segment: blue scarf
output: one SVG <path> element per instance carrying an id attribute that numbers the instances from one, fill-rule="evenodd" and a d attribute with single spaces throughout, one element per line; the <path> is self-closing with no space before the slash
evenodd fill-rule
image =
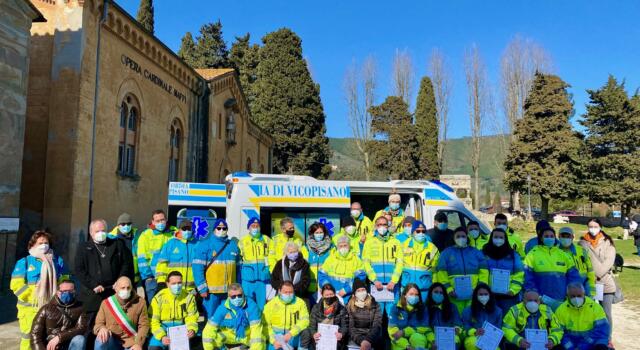
<path id="1" fill-rule="evenodd" d="M 249 328 L 249 321 L 247 317 L 246 313 L 242 306 L 236 307 L 229 301 L 230 306 L 236 315 L 236 322 L 235 333 L 237 339 L 241 339 L 245 337 L 245 331 L 248 326 Z M 246 300 L 245 303 L 246 305 Z"/>

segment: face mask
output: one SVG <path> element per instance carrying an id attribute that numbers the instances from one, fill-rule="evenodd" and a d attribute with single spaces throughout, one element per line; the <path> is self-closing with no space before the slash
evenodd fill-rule
<path id="1" fill-rule="evenodd" d="M 348 235 L 352 235 L 355 231 L 356 227 L 351 225 L 352 226 L 349 226 L 345 227 L 345 231 Z"/>
<path id="2" fill-rule="evenodd" d="M 493 238 L 492 240 L 494 245 L 498 247 L 500 247 L 505 244 L 505 239 L 499 238 Z"/>
<path id="3" fill-rule="evenodd" d="M 339 248 L 338 251 L 341 256 L 345 257 L 349 252 L 349 248 Z"/>
<path id="4" fill-rule="evenodd" d="M 499 224 L 501 225 L 496 225 L 496 226 L 497 229 L 501 229 L 506 232 L 508 228 L 509 227 L 505 224 Z"/>
<path id="5" fill-rule="evenodd" d="M 107 234 L 103 231 L 98 231 L 94 236 L 94 238 L 93 238 L 96 243 L 101 243 L 106 241 Z"/>
<path id="6" fill-rule="evenodd" d="M 443 231 L 447 230 L 448 226 L 448 223 L 438 223 L 437 226 L 438 230 Z"/>
<path id="7" fill-rule="evenodd" d="M 437 304 L 441 304 L 442 303 L 444 299 L 444 295 L 442 293 L 436 292 L 437 293 L 432 293 L 432 297 L 433 301 Z"/>
<path id="8" fill-rule="evenodd" d="M 280 297 L 282 301 L 286 304 L 288 304 L 292 302 L 294 297 L 293 294 L 280 294 Z"/>
<path id="9" fill-rule="evenodd" d="M 600 234 L 600 228 L 589 228 L 589 234 L 592 236 L 596 236 L 599 232 Z"/>
<path id="10" fill-rule="evenodd" d="M 392 210 L 398 210 L 400 208 L 400 204 L 398 203 L 390 203 L 389 208 Z"/>
<path id="11" fill-rule="evenodd" d="M 384 237 L 387 234 L 388 230 L 387 228 L 383 227 L 378 227 L 376 230 L 379 235 Z"/>
<path id="12" fill-rule="evenodd" d="M 73 302 L 75 296 L 73 292 L 67 291 L 63 291 L 65 292 L 61 292 L 60 297 L 59 297 L 61 302 L 66 305 L 67 305 Z"/>
<path id="13" fill-rule="evenodd" d="M 156 230 L 161 232 L 164 231 L 166 227 L 166 223 L 164 222 L 160 222 L 162 223 L 154 224 Z"/>
<path id="14" fill-rule="evenodd" d="M 293 236 L 295 232 L 295 230 L 289 230 L 285 231 L 285 232 L 288 237 L 293 237 Z"/>
<path id="15" fill-rule="evenodd" d="M 479 302 L 483 305 L 485 305 L 489 302 L 490 298 L 490 295 L 478 295 L 477 298 Z"/>
<path id="16" fill-rule="evenodd" d="M 287 257 L 290 261 L 294 261 L 298 259 L 299 253 L 297 252 L 293 252 L 295 253 L 289 253 L 288 252 Z"/>
<path id="17" fill-rule="evenodd" d="M 230 302 L 233 306 L 238 307 L 242 306 L 244 302 L 244 297 L 236 297 L 238 298 L 230 299 Z"/>
<path id="18" fill-rule="evenodd" d="M 403 233 L 407 235 L 411 235 L 411 229 L 413 228 L 409 227 L 404 227 L 403 229 Z"/>
<path id="19" fill-rule="evenodd" d="M 327 305 L 331 305 L 335 303 L 338 299 L 337 300 L 337 296 L 331 296 L 333 297 L 324 298 L 324 300 Z"/>
<path id="20" fill-rule="evenodd" d="M 463 248 L 467 246 L 467 238 L 465 237 L 460 237 L 455 239 L 455 242 L 458 247 L 462 247 Z"/>
<path id="21" fill-rule="evenodd" d="M 128 234 L 131 230 L 131 225 L 123 225 L 119 227 L 119 231 L 124 234 Z"/>
<path id="22" fill-rule="evenodd" d="M 417 295 L 407 295 L 406 298 L 407 303 L 412 306 L 418 304 L 419 300 L 419 296 Z"/>
<path id="23" fill-rule="evenodd" d="M 324 238 L 324 233 L 314 233 L 314 239 L 319 242 L 320 240 L 321 242 Z"/>
<path id="24" fill-rule="evenodd" d="M 571 246 L 572 242 L 573 242 L 572 238 L 560 238 L 559 240 L 562 246 L 566 248 L 567 247 Z"/>
<path id="25" fill-rule="evenodd" d="M 527 301 L 525 305 L 526 308 L 529 313 L 537 313 L 539 309 L 539 304 L 535 301 Z"/>
<path id="26" fill-rule="evenodd" d="M 192 231 L 181 231 L 182 233 L 182 238 L 186 240 L 187 240 L 191 239 L 192 235 Z"/>
<path id="27" fill-rule="evenodd" d="M 390 227 L 389 225 L 388 232 L 395 233 L 397 231 L 397 227 L 393 225 L 391 225 Z"/>
<path id="28" fill-rule="evenodd" d="M 214 230 L 214 235 L 217 237 L 222 238 L 227 236 L 227 232 L 228 232 L 226 229 L 222 230 L 216 230 L 218 229 Z"/>
<path id="29" fill-rule="evenodd" d="M 355 294 L 356 299 L 361 302 L 363 302 L 366 298 L 368 294 L 366 291 L 357 291 Z"/>
<path id="30" fill-rule="evenodd" d="M 470 229 L 469 234 L 472 238 L 477 239 L 479 236 L 481 231 L 473 229 L 475 230 L 471 230 Z"/>
<path id="31" fill-rule="evenodd" d="M 250 231 L 250 233 L 252 237 L 256 237 L 260 236 L 260 229 L 258 228 L 251 228 Z"/>
<path id="32" fill-rule="evenodd" d="M 351 215 L 355 220 L 355 218 L 359 218 L 361 214 L 361 211 L 359 210 L 354 210 L 356 209 L 352 210 L 351 211 L 350 213 Z"/>
<path id="33" fill-rule="evenodd" d="M 544 246 L 548 247 L 552 247 L 554 246 L 556 241 L 555 238 L 551 238 L 547 237 L 548 238 L 543 238 L 543 242 Z"/>
<path id="34" fill-rule="evenodd" d="M 575 297 L 570 299 L 571 304 L 576 307 L 581 307 L 584 303 L 585 300 L 584 297 Z"/>
<path id="35" fill-rule="evenodd" d="M 175 295 L 179 295 L 181 293 L 182 289 L 182 285 L 180 284 L 174 284 L 169 286 L 171 293 Z"/>
<path id="36" fill-rule="evenodd" d="M 50 247 L 49 244 L 48 244 L 44 243 L 46 244 L 41 244 L 38 246 L 38 250 L 43 253 L 44 253 L 48 252 Z"/>
<path id="37" fill-rule="evenodd" d="M 131 295 L 131 291 L 129 290 L 125 290 L 123 289 L 118 291 L 118 297 L 123 300 L 128 300 Z"/>
<path id="38" fill-rule="evenodd" d="M 417 242 L 422 243 L 426 240 L 426 234 L 424 233 L 415 233 L 414 236 L 414 238 Z"/>

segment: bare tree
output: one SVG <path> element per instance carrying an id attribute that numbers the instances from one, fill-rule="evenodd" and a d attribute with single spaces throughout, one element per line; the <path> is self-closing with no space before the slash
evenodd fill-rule
<path id="1" fill-rule="evenodd" d="M 464 58 L 464 65 L 466 81 L 468 93 L 468 102 L 471 134 L 472 138 L 472 168 L 474 179 L 474 204 L 476 210 L 479 206 L 479 175 L 481 142 L 483 123 L 486 117 L 490 102 L 490 90 L 488 85 L 486 67 L 481 57 L 477 45 L 473 44 L 470 48 L 466 50 Z"/>
<path id="2" fill-rule="evenodd" d="M 392 75 L 393 96 L 401 97 L 407 105 L 411 106 L 411 101 L 413 93 L 415 75 L 411 57 L 407 50 L 401 50 L 396 49 L 396 51 L 393 62 Z"/>
<path id="3" fill-rule="evenodd" d="M 448 116 L 450 96 L 452 88 L 451 74 L 445 56 L 438 48 L 433 49 L 429 61 L 429 72 L 431 76 L 435 94 L 436 104 L 436 108 L 439 121 L 438 159 L 440 169 L 444 169 L 445 148 L 448 137 L 448 129 L 449 123 Z"/>
<path id="4" fill-rule="evenodd" d="M 377 69 L 374 57 L 368 57 L 364 62 L 362 67 L 358 67 L 355 61 L 347 69 L 344 80 L 344 90 L 348 108 L 348 120 L 357 148 L 361 155 L 367 181 L 371 180 L 372 167 L 370 159 L 370 151 L 369 147 L 370 143 L 373 139 L 373 135 L 371 127 L 371 116 L 369 112 L 375 101 L 375 91 L 377 83 Z"/>

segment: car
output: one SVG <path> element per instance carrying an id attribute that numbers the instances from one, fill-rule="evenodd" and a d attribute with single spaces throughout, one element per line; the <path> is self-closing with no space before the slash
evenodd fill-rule
<path id="1" fill-rule="evenodd" d="M 578 216 L 578 215 L 575 211 L 571 210 L 560 210 L 560 211 L 553 213 L 552 216 L 559 215 L 569 217 L 574 216 Z"/>

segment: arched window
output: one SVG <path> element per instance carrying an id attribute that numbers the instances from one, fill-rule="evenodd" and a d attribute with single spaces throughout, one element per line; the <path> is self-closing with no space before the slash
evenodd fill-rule
<path id="1" fill-rule="evenodd" d="M 252 166 L 250 157 L 247 157 L 246 164 L 246 172 L 252 172 Z"/>
<path id="2" fill-rule="evenodd" d="M 123 176 L 136 176 L 135 166 L 137 138 L 138 139 L 137 131 L 139 127 L 138 124 L 140 120 L 140 112 L 139 105 L 135 97 L 131 95 L 127 95 L 121 103 L 120 114 L 120 128 L 119 137 L 118 160 L 118 173 Z"/>
<path id="3" fill-rule="evenodd" d="M 174 119 L 171 126 L 170 137 L 170 147 L 169 170 L 169 181 L 177 181 L 179 180 L 181 153 L 183 133 L 181 125 L 179 119 Z"/>

